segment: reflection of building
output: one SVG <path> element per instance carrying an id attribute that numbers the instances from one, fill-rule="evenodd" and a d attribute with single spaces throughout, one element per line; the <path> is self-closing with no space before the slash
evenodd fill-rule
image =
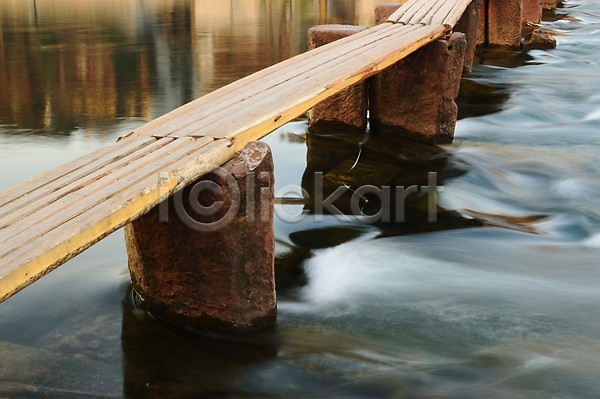
<path id="1" fill-rule="evenodd" d="M 95 129 L 104 124 L 113 124 L 125 117 L 139 117 L 150 119 L 228 83 L 306 50 L 306 30 L 319 22 L 373 24 L 373 6 L 387 0 L 359 0 L 349 1 L 315 0 L 148 0 L 141 2 L 134 0 L 1 0 L 0 5 L 0 124 L 11 125 L 24 129 L 37 129 L 68 132 L 78 128 Z"/>

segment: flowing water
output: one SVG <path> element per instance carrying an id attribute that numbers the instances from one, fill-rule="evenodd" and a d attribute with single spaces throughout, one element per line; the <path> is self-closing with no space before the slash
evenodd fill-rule
<path id="1" fill-rule="evenodd" d="M 284 222 L 285 216 L 300 213 L 302 205 L 282 205 L 276 218 L 278 322 L 272 329 L 238 337 L 184 332 L 152 318 L 130 287 L 122 232 L 118 232 L 0 305 L 0 397 L 256 398 L 271 397 L 418 398 L 600 398 L 600 146 L 600 1 L 580 0 L 546 14 L 543 28 L 557 37 L 557 50 L 520 52 L 480 51 L 473 75 L 462 83 L 455 143 L 439 148 L 381 135 L 308 135 L 303 120 L 288 124 L 265 138 L 274 151 L 277 192 L 290 184 L 311 190 L 313 171 L 324 171 L 325 190 L 341 185 L 426 185 L 428 172 L 436 172 L 444 191 L 439 197 L 438 222 L 428 224 L 422 196 L 407 201 L 405 223 L 342 222 L 330 215 L 309 215 L 297 223 Z M 306 28 L 321 23 L 373 24 L 372 9 L 377 1 L 257 0 L 215 1 L 101 0 L 0 0 L 0 190 L 110 143 L 121 134 L 192 99 L 257 70 L 306 50 Z"/>

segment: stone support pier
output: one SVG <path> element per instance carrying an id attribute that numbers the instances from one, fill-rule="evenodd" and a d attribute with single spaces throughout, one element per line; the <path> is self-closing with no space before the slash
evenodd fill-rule
<path id="1" fill-rule="evenodd" d="M 324 100 L 308 111 L 308 124 L 312 132 L 345 131 L 362 132 L 366 129 L 367 121 L 368 95 L 367 81 L 362 81 L 348 87 L 335 95 Z M 367 27 L 363 26 L 341 25 L 319 25 L 308 29 L 308 46 L 310 50 L 365 30 Z"/>
<path id="2" fill-rule="evenodd" d="M 479 9 L 479 17 L 477 31 L 477 35 L 476 46 L 483 46 L 487 44 L 487 6 L 488 0 L 482 0 Z"/>
<path id="3" fill-rule="evenodd" d="M 454 28 L 454 32 L 464 33 L 466 36 L 466 44 L 465 59 L 463 69 L 462 76 L 467 76 L 471 74 L 477 43 L 478 35 L 478 29 L 480 17 L 480 10 L 483 0 L 473 0 L 469 5 Z"/>
<path id="4" fill-rule="evenodd" d="M 523 12 L 523 0 L 488 0 L 487 7 L 487 45 L 494 47 L 512 49 L 519 49 L 520 47 Z"/>
<path id="5" fill-rule="evenodd" d="M 130 272 L 134 287 L 151 313 L 160 318 L 189 329 L 240 332 L 270 325 L 276 321 L 276 307 L 274 269 L 273 194 L 274 187 L 273 166 L 271 151 L 265 143 L 256 141 L 246 145 L 239 156 L 177 193 L 145 215 L 124 227 Z"/>
<path id="6" fill-rule="evenodd" d="M 542 14 L 543 0 L 523 0 L 523 25 L 535 25 L 540 23 Z"/>
<path id="7" fill-rule="evenodd" d="M 447 143 L 453 140 L 458 108 L 454 100 L 458 94 L 467 44 L 465 34 L 454 32 L 449 40 L 437 40 L 429 44 L 369 79 L 370 91 L 370 123 L 372 132 L 395 133 L 433 143 Z"/>

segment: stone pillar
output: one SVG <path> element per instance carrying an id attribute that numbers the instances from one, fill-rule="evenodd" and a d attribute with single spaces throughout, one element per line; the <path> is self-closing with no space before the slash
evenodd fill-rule
<path id="1" fill-rule="evenodd" d="M 513 49 L 520 49 L 521 34 L 523 10 L 523 0 L 489 0 L 487 13 L 488 17 L 487 24 L 487 44 L 491 47 L 495 47 Z"/>
<path id="2" fill-rule="evenodd" d="M 477 44 L 478 30 L 480 15 L 480 8 L 483 0 L 473 0 L 469 5 L 454 28 L 454 32 L 460 32 L 466 34 L 467 48 L 466 46 L 465 58 L 462 75 L 467 76 L 471 74 L 474 57 Z"/>
<path id="3" fill-rule="evenodd" d="M 479 17 L 477 31 L 477 40 L 476 42 L 477 46 L 483 46 L 487 44 L 487 10 L 488 6 L 487 5 L 489 0 L 482 0 L 479 10 Z"/>
<path id="4" fill-rule="evenodd" d="M 189 329 L 241 332 L 273 324 L 276 319 L 276 305 L 274 275 L 273 186 L 273 163 L 269 147 L 264 142 L 251 142 L 242 149 L 240 156 L 223 165 L 222 169 L 205 176 L 173 196 L 124 228 L 131 276 L 135 290 L 155 316 Z"/>
<path id="5" fill-rule="evenodd" d="M 535 25 L 540 23 L 541 21 L 542 12 L 543 0 L 523 0 L 523 25 Z"/>
<path id="6" fill-rule="evenodd" d="M 311 132 L 345 131 L 362 132 L 366 129 L 367 119 L 368 95 L 367 82 L 359 82 L 324 100 L 308 111 L 308 122 Z M 308 29 L 308 46 L 310 50 L 367 29 L 365 26 L 339 25 L 320 25 Z"/>
<path id="7" fill-rule="evenodd" d="M 454 100 L 458 95 L 466 48 L 465 34 L 454 32 L 449 40 L 436 40 L 376 75 L 370 78 L 370 123 L 372 132 L 382 132 L 395 133 L 433 143 L 447 143 L 453 140 L 458 108 Z"/>
<path id="8" fill-rule="evenodd" d="M 378 25 L 385 22 L 403 3 L 398 3 L 396 4 L 383 4 L 375 6 L 375 24 Z"/>

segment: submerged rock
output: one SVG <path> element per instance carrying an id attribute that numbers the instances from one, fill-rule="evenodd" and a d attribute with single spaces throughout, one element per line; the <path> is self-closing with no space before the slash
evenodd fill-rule
<path id="1" fill-rule="evenodd" d="M 0 396 L 17 398 L 30 397 L 122 397 L 123 376 L 121 365 L 114 366 L 92 360 L 82 355 L 63 354 L 48 350 L 0 341 L 0 380 L 2 384 L 0 388 Z"/>
<path id="2" fill-rule="evenodd" d="M 556 48 L 556 40 L 545 32 L 539 29 L 534 29 L 530 34 L 526 35 L 522 43 L 522 48 L 526 50 L 531 50 L 536 49 L 540 50 L 547 49 L 552 49 Z"/>

